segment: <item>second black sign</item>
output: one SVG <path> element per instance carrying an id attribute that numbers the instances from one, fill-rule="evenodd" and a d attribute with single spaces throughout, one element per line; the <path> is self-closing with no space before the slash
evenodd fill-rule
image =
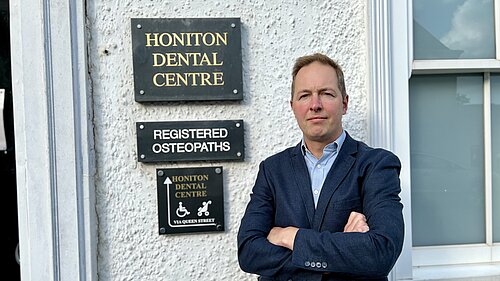
<path id="1" fill-rule="evenodd" d="M 184 161 L 207 160 L 244 160 L 244 135 L 243 120 L 222 120 L 218 121 L 183 121 L 161 122 L 136 122 L 137 132 L 138 162 L 161 162 Z"/>

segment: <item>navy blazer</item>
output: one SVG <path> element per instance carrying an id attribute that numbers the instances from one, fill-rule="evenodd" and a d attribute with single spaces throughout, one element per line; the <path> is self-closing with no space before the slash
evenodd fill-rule
<path id="1" fill-rule="evenodd" d="M 272 156 L 261 162 L 255 184 L 238 232 L 238 257 L 240 266 L 243 271 L 260 275 L 260 280 L 387 280 L 387 276 L 401 253 L 404 235 L 404 225 L 399 194 L 401 190 L 399 176 L 401 165 L 397 156 L 387 150 L 372 148 L 361 142 L 355 140 L 347 134 L 346 138 L 333 165 L 326 178 L 316 208 L 314 204 L 309 173 L 299 144 Z M 266 238 L 273 226 L 287 227 L 292 226 L 300 228 L 295 238 L 293 251 L 270 243 Z M 344 233 L 343 229 L 352 210 L 362 213 L 366 216 L 370 230 L 365 233 Z"/>

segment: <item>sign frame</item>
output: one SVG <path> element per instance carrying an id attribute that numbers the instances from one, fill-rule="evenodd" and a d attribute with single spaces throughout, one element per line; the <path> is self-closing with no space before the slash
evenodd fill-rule
<path id="1" fill-rule="evenodd" d="M 219 101 L 224 100 L 239 101 L 243 99 L 242 61 L 241 46 L 241 18 L 131 18 L 131 27 L 135 102 L 189 101 Z"/>
<path id="2" fill-rule="evenodd" d="M 215 166 L 211 167 L 171 168 L 156 168 L 157 182 L 159 235 L 198 232 L 221 232 L 225 231 L 223 175 L 223 166 Z M 191 197 L 190 193 L 195 195 L 198 193 L 199 197 Z"/>
<path id="3" fill-rule="evenodd" d="M 197 161 L 216 160 L 230 160 L 243 161 L 245 156 L 244 139 L 244 124 L 243 120 L 205 120 L 201 121 L 180 121 L 136 122 L 137 148 L 137 158 L 139 162 L 149 163 L 156 162 Z"/>

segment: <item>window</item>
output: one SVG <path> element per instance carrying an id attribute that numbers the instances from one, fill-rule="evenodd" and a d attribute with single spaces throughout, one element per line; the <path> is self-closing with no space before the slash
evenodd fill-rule
<path id="1" fill-rule="evenodd" d="M 481 243 L 485 243 L 485 215 L 483 121 L 483 76 L 475 74 L 467 74 L 453 75 L 422 75 L 413 77 L 410 82 L 410 123 L 412 202 L 413 246 L 424 246 Z"/>
<path id="2" fill-rule="evenodd" d="M 495 59 L 494 24 L 494 17 L 493 0 L 422 0 L 413 0 L 414 14 L 413 26 L 414 46 L 414 58 L 419 60 L 426 59 Z"/>
<path id="3" fill-rule="evenodd" d="M 413 266 L 465 264 L 500 261 L 500 160 L 500 0 L 413 0 L 413 64 L 409 87 L 411 186 L 411 207 L 413 246 Z"/>

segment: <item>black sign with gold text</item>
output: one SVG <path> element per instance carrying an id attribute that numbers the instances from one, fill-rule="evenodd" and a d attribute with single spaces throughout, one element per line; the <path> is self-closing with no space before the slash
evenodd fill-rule
<path id="1" fill-rule="evenodd" d="M 140 102 L 169 101 L 205 101 L 228 100 L 242 100 L 242 67 L 240 18 L 235 18 L 132 18 L 131 23 L 135 101 Z"/>
<path id="2" fill-rule="evenodd" d="M 167 234 L 198 232 L 224 231 L 224 211 L 223 188 L 223 169 L 219 165 L 218 167 L 157 169 L 157 184 L 158 204 L 159 234 Z"/>

